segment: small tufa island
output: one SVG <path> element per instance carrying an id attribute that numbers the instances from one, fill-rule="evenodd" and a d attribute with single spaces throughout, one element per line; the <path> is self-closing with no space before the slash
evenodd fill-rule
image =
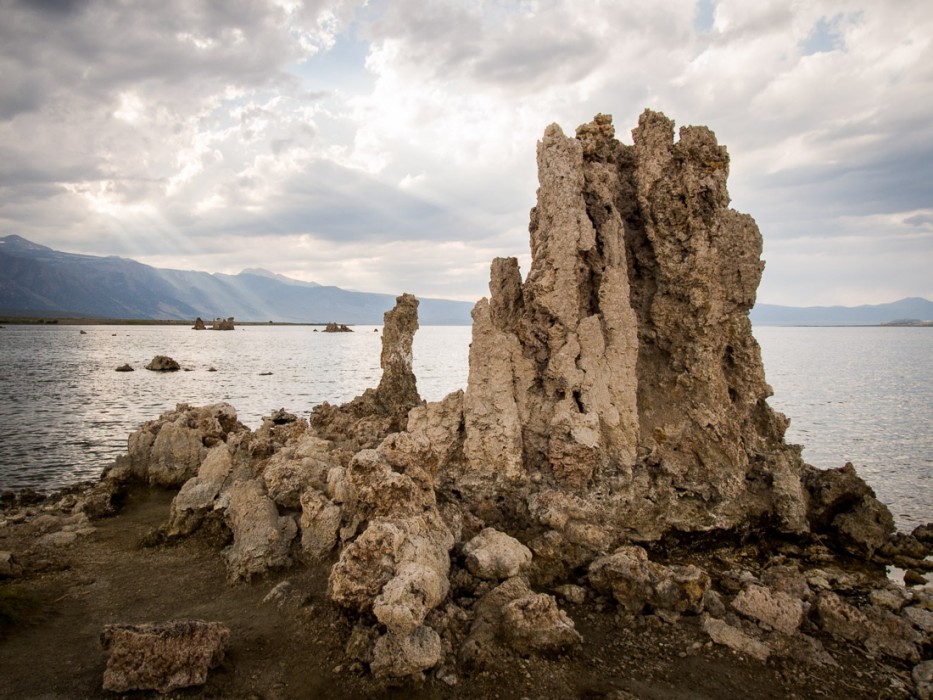
<path id="1" fill-rule="evenodd" d="M 229 317 L 225 319 L 219 317 L 214 319 L 209 329 L 200 317 L 197 317 L 192 328 L 195 330 L 215 330 L 230 331 L 235 330 L 234 317 Z"/>
<path id="2" fill-rule="evenodd" d="M 334 322 L 330 322 L 326 324 L 323 332 L 330 333 L 340 333 L 353 332 L 353 329 L 349 328 L 346 324 L 338 324 Z"/>
<path id="3" fill-rule="evenodd" d="M 923 583 L 933 549 L 933 527 L 896 534 L 892 516 L 850 465 L 824 472 L 802 462 L 801 448 L 784 442 L 788 420 L 766 403 L 770 391 L 748 317 L 762 272 L 761 237 L 753 218 L 728 208 L 728 154 L 706 127 L 675 128 L 663 114 L 645 111 L 628 147 L 616 139 L 610 117 L 601 114 L 570 137 L 552 124 L 538 145 L 539 193 L 530 219 L 531 267 L 523 280 L 515 257 L 493 260 L 489 295 L 474 306 L 468 387 L 432 404 L 421 401 L 411 363 L 419 301 L 406 293 L 385 316 L 379 385 L 344 405 L 318 405 L 307 422 L 279 410 L 254 432 L 241 424 L 232 405 L 178 406 L 130 435 L 127 450 L 96 485 L 59 506 L 61 522 L 107 514 L 140 487 L 177 489 L 160 525 L 144 542 L 166 553 L 208 546 L 222 565 L 233 597 L 259 586 L 268 611 L 284 608 L 290 636 L 277 647 L 291 669 L 318 663 L 315 679 L 296 680 L 282 696 L 297 697 L 310 687 L 338 687 L 360 698 L 400 684 L 424 697 L 549 695 L 587 697 L 724 696 L 740 691 L 758 696 L 931 697 L 933 593 L 928 585 L 909 589 L 885 576 L 893 564 Z M 151 688 L 166 693 L 183 684 L 209 684 L 211 694 L 263 694 L 277 682 L 272 660 L 255 671 L 269 686 L 229 680 L 259 650 L 247 643 L 252 617 L 238 611 L 225 628 L 202 621 L 173 620 L 165 630 L 132 629 L 131 654 L 110 653 L 103 688 L 120 692 Z M 237 638 L 240 646 L 228 674 L 207 675 Z M 116 638 L 110 614 L 99 620 L 108 649 Z M 147 638 L 173 639 L 156 654 Z M 197 648 L 197 669 L 183 670 Z M 205 600 L 185 609 L 211 610 Z M 146 659 L 142 670 L 126 659 Z"/>

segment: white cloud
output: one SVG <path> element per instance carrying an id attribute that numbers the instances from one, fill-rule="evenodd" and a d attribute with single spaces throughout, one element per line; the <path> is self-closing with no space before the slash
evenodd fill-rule
<path id="1" fill-rule="evenodd" d="M 870 302 L 929 292 L 916 270 L 933 267 L 926 217 L 933 205 L 933 7 L 919 0 L 901 0 L 897 9 L 864 0 L 818 0 L 810 3 L 673 0 L 666 2 L 403 0 L 213 3 L 170 0 L 144 9 L 101 1 L 67 4 L 53 13 L 31 3 L 0 0 L 0 234 L 17 233 L 47 245 L 80 252 L 142 255 L 147 262 L 232 272 L 258 264 L 281 273 L 357 288 L 472 298 L 485 293 L 489 257 L 527 254 L 527 215 L 535 194 L 534 145 L 548 123 L 558 121 L 567 132 L 599 112 L 614 113 L 618 134 L 625 142 L 643 107 L 659 108 L 681 123 L 708 124 L 729 148 L 732 159 L 730 188 L 736 207 L 755 216 L 765 235 L 768 267 L 759 298 L 793 303 L 808 300 Z"/>

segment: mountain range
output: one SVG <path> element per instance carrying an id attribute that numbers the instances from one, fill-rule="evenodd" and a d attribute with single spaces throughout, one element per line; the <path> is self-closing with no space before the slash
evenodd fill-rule
<path id="1" fill-rule="evenodd" d="M 835 306 L 796 307 L 761 304 L 756 304 L 750 315 L 753 324 L 761 326 L 843 326 L 888 325 L 911 325 L 922 321 L 933 322 L 933 302 L 923 298 L 912 297 L 889 303 L 874 305 L 865 305 L 853 307 Z"/>
<path id="2" fill-rule="evenodd" d="M 60 252 L 14 235 L 0 237 L 0 315 L 34 317 L 71 316 L 114 319 L 193 320 L 199 316 L 206 319 L 232 316 L 241 321 L 311 323 L 382 324 L 384 313 L 395 305 L 394 295 L 360 292 L 296 280 L 261 269 L 247 269 L 235 275 L 155 268 L 127 258 L 91 256 Z M 438 299 L 420 299 L 419 320 L 425 325 L 470 325 L 473 303 Z"/>
<path id="3" fill-rule="evenodd" d="M 0 237 L 0 315 L 35 317 L 65 316 L 114 319 L 187 320 L 232 316 L 241 321 L 315 323 L 382 324 L 383 314 L 396 303 L 393 295 L 352 291 L 293 279 L 263 269 L 249 268 L 236 275 L 155 268 L 127 258 L 83 255 L 60 252 L 14 235 Z M 933 320 L 933 302 L 922 298 L 907 298 L 893 303 L 861 306 L 796 307 L 756 304 L 750 315 L 754 325 L 800 326 L 878 325 Z M 419 320 L 425 325 L 470 325 L 472 303 L 438 299 L 420 299 Z"/>

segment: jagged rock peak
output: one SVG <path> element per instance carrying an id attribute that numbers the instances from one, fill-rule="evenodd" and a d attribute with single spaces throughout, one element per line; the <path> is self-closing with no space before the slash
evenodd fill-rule
<path id="1" fill-rule="evenodd" d="M 413 337 L 419 327 L 418 318 L 419 301 L 411 294 L 405 293 L 397 298 L 395 307 L 385 313 L 382 341 L 381 364 L 383 372 L 377 391 L 398 405 L 413 406 L 421 402 L 416 385 L 416 378 L 412 369 L 413 357 Z"/>
<path id="2" fill-rule="evenodd" d="M 539 197 L 530 217 L 531 268 L 523 282 L 515 259 L 498 259 L 492 265 L 489 297 L 475 307 L 468 388 L 464 396 L 464 469 L 456 479 L 483 498 L 505 481 L 520 500 L 551 487 L 563 492 L 612 494 L 620 527 L 651 538 L 668 529 L 728 528 L 750 519 L 769 517 L 795 533 L 806 528 L 799 452 L 782 441 L 787 421 L 764 403 L 770 392 L 748 318 L 763 267 L 760 235 L 753 219 L 728 208 L 728 153 L 706 127 L 683 127 L 675 143 L 673 122 L 660 113 L 644 112 L 629 147 L 616 140 L 611 116 L 601 114 L 569 137 L 554 123 L 538 144 Z"/>
<path id="3" fill-rule="evenodd" d="M 405 428 L 409 410 L 422 402 L 417 390 L 416 379 L 412 369 L 414 335 L 419 326 L 417 313 L 419 302 L 412 294 L 403 294 L 397 298 L 395 307 L 384 314 L 381 360 L 382 375 L 379 385 L 366 391 L 346 404 L 335 406 L 325 402 L 312 411 L 310 424 L 320 437 L 339 443 L 351 451 L 374 447 L 389 434 Z"/>

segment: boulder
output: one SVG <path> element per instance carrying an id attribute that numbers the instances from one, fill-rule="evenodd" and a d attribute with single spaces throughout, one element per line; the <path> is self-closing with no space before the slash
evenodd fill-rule
<path id="1" fill-rule="evenodd" d="M 817 598 L 815 606 L 817 620 L 820 627 L 826 632 L 834 636 L 850 641 L 861 642 L 868 637 L 870 629 L 868 618 L 857 608 L 845 602 L 837 595 L 830 591 L 823 591 Z"/>
<path id="2" fill-rule="evenodd" d="M 226 444 L 220 443 L 209 450 L 199 467 L 197 475 L 184 483 L 172 502 L 169 519 L 166 528 L 166 536 L 177 537 L 190 535 L 200 526 L 206 514 L 213 510 L 215 503 L 228 481 L 233 467 L 231 452 Z"/>
<path id="3" fill-rule="evenodd" d="M 362 612 L 370 610 L 385 586 L 399 574 L 404 575 L 404 564 L 412 562 L 433 570 L 439 579 L 445 580 L 449 567 L 448 552 L 453 543 L 453 538 L 438 516 L 430 515 L 401 519 L 378 518 L 370 521 L 363 533 L 345 548 L 331 571 L 329 582 L 330 597 L 339 605 Z M 416 601 L 419 608 L 422 602 Z"/>
<path id="4" fill-rule="evenodd" d="M 154 485 L 170 487 L 180 487 L 188 480 L 197 475 L 199 467 L 209 448 L 227 440 L 231 434 L 245 433 L 249 430 L 238 421 L 235 409 L 227 403 L 219 403 L 201 407 L 193 407 L 186 404 L 178 404 L 174 410 L 165 412 L 157 419 L 146 423 L 128 437 L 127 468 L 129 477 Z"/>
<path id="5" fill-rule="evenodd" d="M 461 648 L 462 659 L 475 667 L 484 667 L 501 655 L 503 645 L 523 655 L 556 653 L 568 651 L 581 643 L 582 639 L 569 616 L 558 608 L 552 596 L 534 593 L 522 577 L 513 577 L 503 582 L 482 596 L 474 606 L 475 616 L 468 635 Z"/>
<path id="6" fill-rule="evenodd" d="M 774 629 L 786 635 L 791 635 L 796 632 L 802 622 L 804 611 L 800 600 L 784 592 L 774 591 L 762 586 L 750 586 L 738 594 L 732 602 L 732 607 L 738 612 L 746 617 L 765 624 Z"/>
<path id="7" fill-rule="evenodd" d="M 507 644 L 514 650 L 522 655 L 557 653 L 565 652 L 582 643 L 583 638 L 576 630 L 573 622 L 565 612 L 559 609 L 552 595 L 530 593 L 506 604 L 502 610 L 502 631 Z"/>
<path id="8" fill-rule="evenodd" d="M 808 496 L 807 517 L 813 532 L 830 535 L 829 541 L 852 554 L 869 557 L 878 549 L 885 545 L 895 530 L 893 517 L 887 507 L 876 499 L 874 492 L 857 474 L 852 464 L 848 463 L 839 469 L 819 470 L 808 465 L 804 471 L 804 483 Z"/>
<path id="9" fill-rule="evenodd" d="M 767 660 L 771 653 L 770 647 L 765 643 L 755 639 L 724 621 L 706 616 L 703 621 L 703 629 L 715 643 L 726 646 L 739 653 L 744 654 L 763 662 Z"/>
<path id="10" fill-rule="evenodd" d="M 388 581 L 373 603 L 373 612 L 377 619 L 392 633 L 406 635 L 422 625 L 429 611 L 442 602 L 447 594 L 449 587 L 447 578 L 440 570 L 416 561 L 407 561 L 398 566 L 394 577 Z"/>
<path id="11" fill-rule="evenodd" d="M 440 638 L 434 630 L 426 626 L 421 626 L 407 634 L 388 633 L 377 639 L 373 651 L 373 657 L 370 667 L 376 677 L 390 678 L 421 677 L 424 671 L 438 664 L 442 658 L 442 647 Z"/>
<path id="12" fill-rule="evenodd" d="M 590 565 L 588 574 L 591 585 L 599 592 L 610 595 L 624 608 L 632 613 L 640 613 L 647 605 L 655 610 L 678 614 L 687 612 L 700 613 L 704 606 L 704 596 L 710 584 L 709 576 L 702 570 L 692 565 L 669 567 L 650 561 L 645 550 L 637 546 L 623 546 L 610 555 L 597 558 Z"/>
<path id="13" fill-rule="evenodd" d="M 491 528 L 486 528 L 464 545 L 463 552 L 467 569 L 475 576 L 482 579 L 497 581 L 506 579 L 517 575 L 531 563 L 532 557 L 531 551 L 515 538 Z"/>
<path id="14" fill-rule="evenodd" d="M 180 367 L 179 363 L 170 357 L 162 355 L 157 355 L 147 364 L 145 368 L 152 371 L 169 372 L 178 371 Z"/>
<path id="15" fill-rule="evenodd" d="M 221 623 L 196 620 L 179 620 L 158 624 L 127 625 L 123 624 L 106 625 L 100 637 L 101 645 L 109 654 L 103 678 L 103 690 L 121 693 L 139 690 L 154 690 L 160 693 L 168 693 L 176 689 L 205 684 L 209 670 L 220 664 L 223 660 L 230 633 L 228 628 Z"/>
<path id="16" fill-rule="evenodd" d="M 342 513 L 340 508 L 319 491 L 313 488 L 308 488 L 302 495 L 300 499 L 301 513 L 299 524 L 301 535 L 301 543 L 303 551 L 313 559 L 321 558 L 335 547 L 341 522 Z"/>
<path id="17" fill-rule="evenodd" d="M 228 577 L 231 581 L 250 580 L 254 575 L 263 573 L 270 569 L 286 567 L 292 563 L 289 554 L 290 545 L 297 532 L 297 524 L 292 516 L 280 516 L 274 502 L 267 496 L 257 481 L 248 480 L 235 483 L 230 490 L 229 504 L 226 511 L 226 519 L 233 534 L 233 544 L 222 551 L 228 572 Z"/>

